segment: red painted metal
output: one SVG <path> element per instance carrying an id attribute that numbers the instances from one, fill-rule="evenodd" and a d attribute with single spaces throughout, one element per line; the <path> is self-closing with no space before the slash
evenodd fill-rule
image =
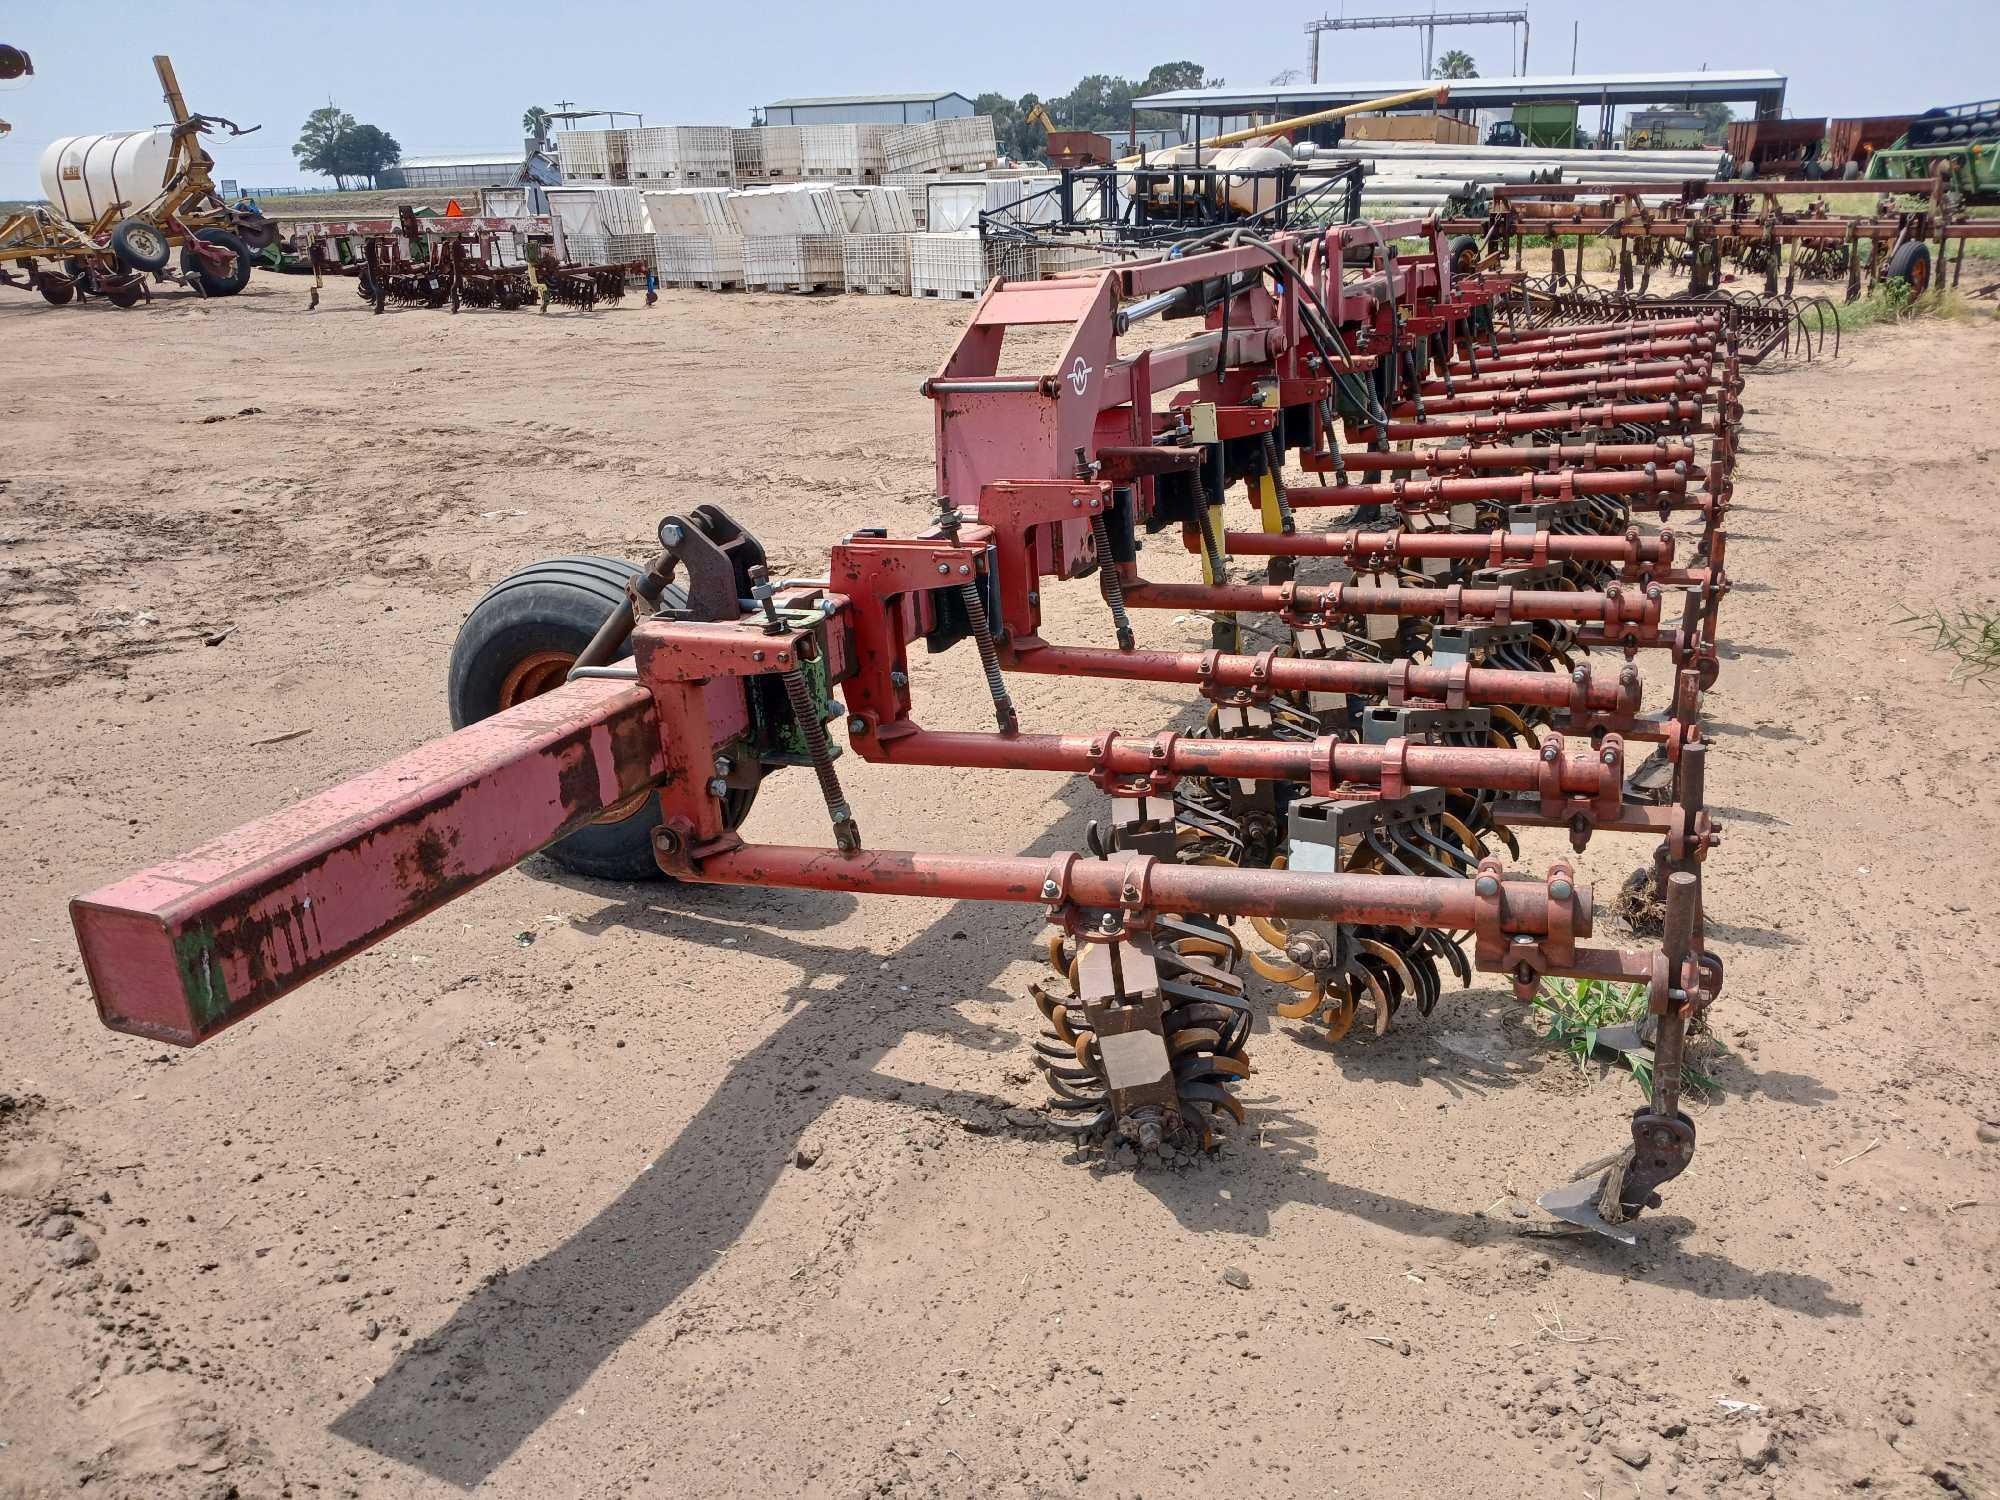
<path id="1" fill-rule="evenodd" d="M 1233 584 L 1165 584 L 1136 580 L 1125 587 L 1126 604 L 1137 608 L 1270 613 L 1297 620 L 1352 615 L 1376 615 L 1440 619 L 1452 624 L 1464 620 L 1590 622 L 1615 632 L 1632 631 L 1641 642 L 1660 641 L 1661 590 L 1613 586 L 1603 591 L 1585 591 L 1468 587 L 1414 588 L 1347 583 L 1320 586 Z"/>
<path id="2" fill-rule="evenodd" d="M 1192 684 L 1208 690 L 1243 690 L 1255 694 L 1315 692 L 1366 695 L 1398 704 L 1420 700 L 1453 706 L 1501 704 L 1564 709 L 1591 714 L 1631 714 L 1639 709 L 1638 675 L 1627 668 L 1612 679 L 1592 672 L 1587 663 L 1568 675 L 1471 667 L 1425 667 L 1403 660 L 1387 663 L 1322 660 L 1280 655 L 1274 651 L 1255 656 L 1221 652 L 1129 651 L 1035 643 L 1015 646 L 1008 669 L 1047 675 Z"/>
<path id="3" fill-rule="evenodd" d="M 1186 865 L 1127 855 L 1101 861 L 1066 853 L 1047 858 L 874 850 L 846 856 L 820 848 L 751 844 L 709 857 L 688 872 L 688 878 L 713 883 L 1150 912 L 1267 915 L 1292 919 L 1473 930 L 1484 921 L 1471 880 L 1315 873 Z M 1588 890 L 1575 887 L 1566 901 L 1551 898 L 1547 881 L 1497 879 L 1495 935 L 1541 935 L 1563 926 L 1575 937 L 1592 936 L 1595 911 Z"/>
<path id="4" fill-rule="evenodd" d="M 183 1046 L 198 1043 L 654 784 L 664 772 L 660 729 L 647 691 L 628 683 L 583 679 L 501 713 L 167 862 L 74 899 L 70 910 L 100 1016 L 112 1028 Z"/>
<path id="5" fill-rule="evenodd" d="M 1374 484 L 1360 483 L 1334 487 L 1287 485 L 1287 498 L 1294 509 L 1375 504 L 1392 505 L 1406 512 L 1432 511 L 1467 502 L 1526 503 L 1541 499 L 1563 501 L 1582 495 L 1683 495 L 1688 489 L 1687 477 L 1671 468 L 1663 470 L 1565 470 L 1552 474 L 1415 480 L 1403 479 Z"/>
<path id="6" fill-rule="evenodd" d="M 1694 444 L 1665 439 L 1649 444 L 1580 444 L 1392 450 L 1349 449 L 1342 453 L 1342 467 L 1350 473 L 1397 472 L 1457 473 L 1467 470 L 1508 470 L 1613 469 L 1656 464 L 1665 467 L 1686 464 L 1689 478 L 1704 478 L 1705 471 L 1696 464 L 1697 454 Z M 1336 467 L 1329 452 L 1306 450 L 1300 456 L 1301 467 L 1310 472 L 1331 472 Z"/>

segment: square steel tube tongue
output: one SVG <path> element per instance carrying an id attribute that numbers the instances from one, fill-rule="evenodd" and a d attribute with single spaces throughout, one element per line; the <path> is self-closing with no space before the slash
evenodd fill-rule
<path id="1" fill-rule="evenodd" d="M 665 769 L 652 697 L 644 688 L 619 680 L 581 679 L 479 722 L 309 799 L 237 829 L 192 852 L 72 900 L 71 914 L 100 1017 L 108 1027 L 183 1046 L 201 1041 L 655 784 Z"/>

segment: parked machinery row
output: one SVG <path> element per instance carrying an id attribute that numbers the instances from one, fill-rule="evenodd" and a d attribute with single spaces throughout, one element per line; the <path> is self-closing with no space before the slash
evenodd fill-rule
<path id="1" fill-rule="evenodd" d="M 255 254 L 276 239 L 277 226 L 261 214 L 223 202 L 213 177 L 214 162 L 200 138 L 223 131 L 234 137 L 254 132 L 219 116 L 193 114 L 187 107 L 169 57 L 157 55 L 153 61 L 172 123 L 152 131 L 57 140 L 46 151 L 42 165 L 46 203 L 0 218 L 0 283 L 38 293 L 54 307 L 98 298 L 124 309 L 150 299 L 150 282 L 181 283 L 208 297 L 234 296 L 249 283 Z M 177 249 L 180 268 L 171 267 Z"/>
<path id="2" fill-rule="evenodd" d="M 1262 236 L 1226 229 L 1157 260 L 990 288 L 923 393 L 936 408 L 936 505 L 926 526 L 853 530 L 817 577 L 772 579 L 757 539 L 710 504 L 666 517 L 652 559 L 556 558 L 509 577 L 472 611 L 452 656 L 452 735 L 194 852 L 76 900 L 74 922 L 102 1019 L 114 1028 L 195 1044 L 540 849 L 589 874 L 1028 903 L 1049 913 L 1054 980 L 1037 991 L 1053 1119 L 1079 1135 L 1151 1151 L 1208 1148 L 1246 1116 L 1237 1093 L 1259 1004 L 1336 1039 L 1442 1005 L 1446 980 L 1496 975 L 1524 1002 L 1559 975 L 1643 985 L 1656 1064 L 1654 1092 L 1607 1171 L 1544 1196 L 1550 1211 L 1618 1235 L 1692 1159 L 1696 1127 L 1679 1106 L 1680 1056 L 1722 985 L 1703 930 L 1702 870 L 1716 836 L 1705 801 L 1701 695 L 1719 670 L 1717 625 L 1742 376 L 1731 308 L 1544 328 L 1510 323 L 1515 277 L 1455 274 L 1437 225 L 1411 221 Z M 874 848 L 828 726 L 867 764 L 1088 777 L 1108 800 L 1084 850 L 1054 857 Z M 1598 907 L 1567 858 L 1519 869 L 1518 829 L 1559 828 L 1573 847 L 1638 834 L 1664 918 L 1662 936 L 1628 948 L 1592 943 Z M 1025 722 L 1009 683 L 1023 673 L 1185 685 L 1190 715 L 1146 733 Z M 808 768 L 827 805 L 825 844 L 750 843 L 740 830 L 765 776 Z M 921 645 L 976 654 L 992 701 L 988 731 L 926 728 Z M 1044 592 L 1093 582 L 1104 612 L 1097 641 L 1046 637 Z M 1158 609 L 1212 621 L 1203 649 L 1142 648 L 1140 621 Z M 1062 330 L 1061 355 L 1006 374 L 1016 332 Z M 1131 352 L 1120 338 L 1153 317 L 1188 324 L 1185 338 Z M 1185 568 L 1139 561 L 1145 537 L 1180 541 Z"/>
<path id="3" fill-rule="evenodd" d="M 622 300 L 632 280 L 644 283 L 649 307 L 657 300 L 657 285 L 645 263 L 575 264 L 558 257 L 549 220 L 420 215 L 406 204 L 396 218 L 301 225 L 272 255 L 273 268 L 315 277 L 308 310 L 317 308 L 328 277 L 352 279 L 357 295 L 379 314 L 391 306 L 459 310 L 463 307 L 509 311 L 556 305 L 588 310 Z"/>

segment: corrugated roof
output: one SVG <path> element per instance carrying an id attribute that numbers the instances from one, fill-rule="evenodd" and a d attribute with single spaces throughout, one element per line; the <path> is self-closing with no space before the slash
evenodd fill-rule
<path id="1" fill-rule="evenodd" d="M 522 164 L 523 156 L 519 147 L 482 154 L 475 153 L 435 156 L 405 157 L 395 165 L 401 168 L 442 168 L 503 165 L 517 167 Z"/>
<path id="2" fill-rule="evenodd" d="M 1772 69 L 1642 73 L 1616 73 L 1477 78 L 1451 81 L 1451 103 L 1562 97 L 1645 101 L 1650 96 L 1697 97 L 1732 99 L 1783 94 L 1788 78 Z M 1428 86 L 1423 79 L 1282 85 L 1248 89 L 1226 88 L 1166 91 L 1133 100 L 1138 108 L 1200 110 L 1288 102 L 1352 102 L 1413 91 Z"/>
<path id="3" fill-rule="evenodd" d="M 782 108 L 836 106 L 919 102 L 931 102 L 956 95 L 962 98 L 968 97 L 957 91 L 926 91 L 922 92 L 835 96 L 792 97 L 773 101 L 765 108 Z"/>

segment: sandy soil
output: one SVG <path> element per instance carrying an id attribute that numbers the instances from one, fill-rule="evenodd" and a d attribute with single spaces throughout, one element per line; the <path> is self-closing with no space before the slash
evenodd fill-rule
<path id="1" fill-rule="evenodd" d="M 1031 1123 L 1035 915 L 941 903 L 589 883 L 534 860 L 200 1050 L 170 1053 L 97 1025 L 68 934 L 66 898 L 441 732 L 443 663 L 457 622 L 488 582 L 537 555 L 641 552 L 664 511 L 718 501 L 801 568 L 856 523 L 913 524 L 928 492 L 929 411 L 915 391 L 963 322 L 962 304 L 680 294 L 591 316 L 306 311 L 300 281 L 263 278 L 233 305 L 171 299 L 134 314 L 0 302 L 0 696 L 13 758 L 0 793 L 8 919 L 0 930 L 0 1496 L 834 1495 L 1655 1496 L 2000 1493 L 2000 1145 L 1994 985 L 2000 846 L 1993 692 L 1963 685 L 1897 618 L 1934 601 L 1994 600 L 2000 477 L 2000 330 L 1990 322 L 1870 330 L 1833 362 L 1752 377 L 1710 780 L 1726 831 L 1707 896 L 1729 979 L 1699 1157 L 1631 1249 L 1559 1234 L 1520 1201 L 1617 1143 L 1636 1089 L 1551 1054 L 1498 987 L 1450 995 L 1432 1019 L 1336 1049 L 1260 1022 L 1249 1126 L 1214 1163 L 1129 1174 L 1082 1161 Z M 1076 846 L 1095 799 L 1062 782 L 851 768 L 847 780 L 871 843 L 1013 852 Z M 1177 697 L 1026 678 L 1017 690 L 1029 726 L 1158 725 Z M 813 838 L 824 817 L 807 778 L 770 783 L 747 831 Z M 939 725 L 978 723 L 974 663 L 953 652 L 921 700 Z M 1093 589 L 1052 591 L 1058 639 L 1105 634 Z M 1605 895 L 1646 850 L 1602 837 L 1579 864 Z M 1156 618 L 1151 640 L 1191 639 L 1191 624 Z"/>

